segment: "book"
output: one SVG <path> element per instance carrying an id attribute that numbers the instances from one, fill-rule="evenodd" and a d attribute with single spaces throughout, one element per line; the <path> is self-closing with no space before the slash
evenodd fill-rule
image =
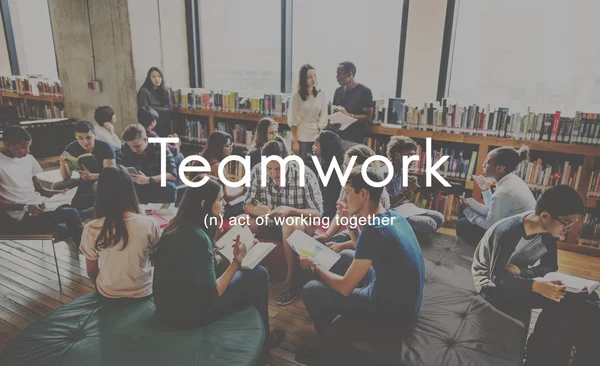
<path id="1" fill-rule="evenodd" d="M 411 203 L 406 203 L 398 206 L 393 209 L 398 213 L 398 214 L 404 218 L 420 215 L 427 213 L 428 210 L 418 207 L 415 204 Z"/>
<path id="2" fill-rule="evenodd" d="M 542 277 L 538 277 L 533 280 L 546 281 L 554 281 L 558 280 L 562 282 L 566 287 L 566 291 L 573 293 L 588 292 L 586 293 L 590 294 L 597 289 L 600 285 L 600 283 L 592 280 L 585 279 L 556 272 L 551 272 Z"/>
<path id="3" fill-rule="evenodd" d="M 338 130 L 343 131 L 344 130 L 352 124 L 358 120 L 340 112 L 333 113 L 335 114 L 329 116 L 329 119 L 333 125 L 334 124 L 338 123 L 342 125 L 341 126 Z"/>
<path id="4" fill-rule="evenodd" d="M 43 206 L 44 212 L 51 212 L 62 206 L 69 205 L 71 204 L 74 197 L 77 192 L 78 186 L 74 188 L 69 190 L 63 194 L 57 194 L 47 199 L 43 202 Z"/>
<path id="5" fill-rule="evenodd" d="M 216 244 L 216 248 L 220 254 L 227 258 L 230 262 L 234 261 L 233 245 L 237 236 L 240 235 L 240 242 L 246 245 L 247 249 L 247 253 L 241 264 L 242 269 L 252 269 L 262 261 L 276 246 L 275 244 L 262 242 L 254 243 L 254 236 L 248 226 L 235 225 L 219 239 Z"/>
<path id="6" fill-rule="evenodd" d="M 100 173 L 100 166 L 93 155 L 90 153 L 86 153 L 77 157 L 71 156 L 67 156 L 65 160 L 67 161 L 70 169 L 73 170 L 83 170 L 83 166 L 91 173 Z"/>
<path id="7" fill-rule="evenodd" d="M 340 255 L 302 231 L 296 230 L 287 240 L 292 249 L 299 255 L 312 258 L 322 267 L 327 270 L 330 270 L 333 265 L 340 259 Z"/>

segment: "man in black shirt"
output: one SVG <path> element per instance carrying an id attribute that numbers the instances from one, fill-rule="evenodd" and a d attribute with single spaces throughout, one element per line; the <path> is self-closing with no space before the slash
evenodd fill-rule
<path id="1" fill-rule="evenodd" d="M 132 167 L 136 169 L 137 174 L 129 173 L 135 185 L 137 195 L 140 203 L 172 203 L 176 202 L 176 187 L 175 183 L 177 175 L 174 159 L 170 150 L 166 146 L 166 186 L 162 188 L 160 184 L 161 164 L 161 144 L 149 144 L 146 132 L 143 126 L 139 124 L 130 125 L 123 131 L 122 136 L 123 143 L 120 154 L 117 159 L 117 163 L 126 167 Z"/>
<path id="2" fill-rule="evenodd" d="M 330 127 L 337 132 L 342 140 L 342 147 L 346 150 L 353 145 L 364 143 L 365 128 L 366 124 L 372 122 L 373 108 L 373 96 L 371 90 L 362 84 L 357 83 L 354 79 L 356 72 L 356 68 L 354 64 L 346 61 L 339 64 L 337 71 L 337 80 L 340 85 L 336 90 L 333 99 L 333 103 L 335 110 L 358 120 L 343 131 L 339 131 L 339 124 L 335 124 Z"/>

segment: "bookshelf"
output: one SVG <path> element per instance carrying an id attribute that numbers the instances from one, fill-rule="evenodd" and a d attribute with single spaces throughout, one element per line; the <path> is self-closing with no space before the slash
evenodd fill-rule
<path id="1" fill-rule="evenodd" d="M 549 142 L 522 140 L 501 137 L 468 135 L 451 133 L 440 131 L 433 131 L 410 129 L 386 125 L 388 126 L 367 126 L 367 133 L 373 136 L 380 136 L 385 137 L 393 135 L 402 135 L 417 139 L 424 139 L 431 136 L 432 141 L 440 142 L 469 144 L 478 146 L 477 160 L 474 174 L 483 175 L 483 162 L 489 151 L 498 146 L 511 146 L 517 148 L 523 145 L 529 146 L 532 155 L 539 152 L 552 153 L 563 156 L 579 155 L 579 161 L 576 165 L 582 166 L 580 180 L 577 190 L 585 200 L 586 210 L 596 210 L 596 217 L 600 216 L 597 207 L 597 203 L 600 199 L 600 194 L 595 195 L 593 191 L 587 194 L 593 182 L 598 182 L 600 169 L 600 152 L 600 146 L 570 144 L 555 142 Z M 582 222 L 578 222 L 573 229 L 564 243 L 558 243 L 561 249 L 600 257 L 600 248 L 598 248 L 598 240 L 594 241 L 587 239 L 578 239 Z M 482 197 L 479 187 L 472 180 L 466 179 L 464 189 L 472 191 L 472 196 L 481 201 Z M 530 185 L 531 188 L 543 188 L 536 185 Z M 593 172 L 596 172 L 596 180 L 593 179 Z M 450 222 L 448 226 L 453 227 L 454 223 Z M 448 178 L 449 182 L 454 178 Z"/>
<path id="2" fill-rule="evenodd" d="M 20 119 L 25 120 L 47 119 L 54 118 L 64 118 L 64 99 L 62 96 L 40 95 L 35 95 L 19 93 L 7 91 L 0 91 L 0 105 L 12 105 L 16 107 Z"/>
<path id="3" fill-rule="evenodd" d="M 478 152 L 473 173 L 478 176 L 483 174 L 483 163 L 489 151 L 496 147 L 503 146 L 511 146 L 517 148 L 523 145 L 528 145 L 532 153 L 552 153 L 558 156 L 569 155 L 579 156 L 576 166 L 581 166 L 580 182 L 576 190 L 585 198 L 586 210 L 596 210 L 597 204 L 600 199 L 600 193 L 588 195 L 588 189 L 591 189 L 594 168 L 597 176 L 596 183 L 600 178 L 600 157 L 600 146 L 539 141 L 492 136 L 486 136 L 417 129 L 408 129 L 392 125 L 372 125 L 367 127 L 366 137 L 387 139 L 394 135 L 403 135 L 418 140 L 423 140 L 429 137 L 435 145 L 452 144 L 461 144 L 470 145 L 465 150 Z M 197 118 L 206 124 L 209 134 L 217 130 L 217 124 L 224 121 L 232 124 L 247 123 L 255 123 L 265 116 L 253 113 L 238 113 L 176 107 L 174 111 L 172 130 L 175 130 L 184 118 Z M 600 249 L 597 240 L 578 238 L 583 222 L 578 222 L 564 242 L 558 244 L 561 249 L 600 257 Z M 469 177 L 464 178 L 447 176 L 445 178 L 457 189 L 468 190 L 475 199 L 482 200 L 482 195 L 480 189 Z M 450 208 L 445 213 L 447 220 L 445 227 L 454 228 L 457 215 L 453 207 L 457 201 L 449 201 Z M 196 154 L 199 147 L 205 145 L 205 139 L 181 136 L 183 143 L 194 144 Z M 287 125 L 285 116 L 269 116 L 281 125 Z M 234 148 L 240 149 L 239 153 L 243 154 L 247 149 L 234 143 Z M 541 189 L 546 188 L 538 185 L 530 184 L 531 189 Z M 411 174 L 420 175 L 419 171 Z M 377 153 L 385 155 L 382 150 Z M 600 182 L 597 188 L 600 192 Z M 600 217 L 600 212 L 595 214 Z"/>

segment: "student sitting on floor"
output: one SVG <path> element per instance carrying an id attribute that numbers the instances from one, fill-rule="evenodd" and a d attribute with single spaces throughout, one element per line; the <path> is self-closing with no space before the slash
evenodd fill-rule
<path id="1" fill-rule="evenodd" d="M 160 229 L 158 223 L 152 217 L 141 215 L 133 183 L 126 169 L 121 166 L 106 167 L 99 176 L 97 188 L 97 197 L 95 205 L 95 219 L 87 223 L 83 231 L 80 248 L 85 257 L 88 276 L 101 296 L 109 299 L 120 298 L 143 298 L 152 295 L 152 267 L 150 261 L 150 253 L 152 248 L 160 239 Z"/>
<path id="2" fill-rule="evenodd" d="M 521 162 L 527 159 L 529 150 L 527 146 L 522 146 L 519 150 L 509 147 L 500 147 L 489 152 L 484 163 L 484 177 L 495 179 L 496 183 L 496 191 L 492 193 L 489 185 L 483 177 L 474 177 L 475 181 L 482 190 L 485 206 L 476 203 L 471 204 L 479 206 L 474 209 L 465 200 L 461 200 L 461 205 L 464 209 L 464 217 L 458 220 L 456 226 L 456 234 L 472 245 L 477 245 L 487 229 L 500 220 L 535 209 L 535 199 L 527 184 L 519 177 L 513 173 Z"/>
<path id="3" fill-rule="evenodd" d="M 234 246 L 234 259 L 222 273 L 215 273 L 214 238 L 218 226 L 205 226 L 212 219 L 222 217 L 225 204 L 222 185 L 212 177 L 203 185 L 196 188 L 188 188 L 185 192 L 176 216 L 165 230 L 156 250 L 153 290 L 154 298 L 158 316 L 167 323 L 178 328 L 199 327 L 226 316 L 248 305 L 254 306 L 261 315 L 267 336 L 266 349 L 279 346 L 285 335 L 284 331 L 278 330 L 270 333 L 268 308 L 269 290 L 269 277 L 264 267 L 257 265 L 253 270 L 241 271 L 239 266 L 246 254 L 246 246 L 238 242 L 229 244 Z M 197 176 L 194 180 L 201 180 L 203 176 Z"/>
<path id="4" fill-rule="evenodd" d="M 391 199 L 391 207 L 398 210 L 401 205 L 410 202 L 414 195 L 414 190 L 418 185 L 416 176 L 409 177 L 409 186 L 404 188 L 402 182 L 403 172 L 403 157 L 416 155 L 417 143 L 409 137 L 401 136 L 392 136 L 387 146 L 387 154 L 394 167 L 394 172 L 393 177 L 386 187 Z M 444 223 L 444 215 L 438 211 L 432 210 L 427 210 L 427 212 L 419 215 L 410 216 L 406 219 L 416 233 L 422 233 L 433 232 L 439 229 Z"/>
<path id="5" fill-rule="evenodd" d="M 266 225 L 256 225 L 256 220 L 252 221 L 250 227 L 260 238 L 282 239 L 287 263 L 287 275 L 277 300 L 277 304 L 281 306 L 287 305 L 295 301 L 299 286 L 294 280 L 297 264 L 297 259 L 292 249 L 287 243 L 287 239 L 295 230 L 300 230 L 312 236 L 316 229 L 317 225 L 306 225 L 300 222 L 277 224 L 274 218 L 301 217 L 320 217 L 322 213 L 322 199 L 321 192 L 316 175 L 307 167 L 304 173 L 305 183 L 304 187 L 300 187 L 300 165 L 295 161 L 291 161 L 283 167 L 276 161 L 270 161 L 266 166 L 266 187 L 262 186 L 261 173 L 262 163 L 253 168 L 251 174 L 251 186 L 246 197 L 244 209 L 246 213 L 254 217 L 270 214 Z M 287 148 L 284 143 L 276 139 L 265 144 L 262 151 L 263 160 L 271 156 L 277 156 L 283 159 L 287 158 Z M 285 187 L 281 186 L 283 177 L 285 177 Z M 284 174 L 281 173 L 281 169 L 285 169 Z"/>
<path id="6" fill-rule="evenodd" d="M 336 224 L 337 220 L 332 220 L 330 225 L 326 232 L 315 236 L 315 239 L 325 244 L 333 250 L 338 253 L 345 249 L 350 249 L 354 250 L 359 233 L 360 227 L 354 228 L 350 228 L 339 234 L 335 234 L 340 230 L 341 226 Z M 361 168 L 363 163 L 370 157 L 375 155 L 374 151 L 370 148 L 364 145 L 354 145 L 347 150 L 345 154 L 343 172 L 350 163 L 351 157 L 357 156 L 353 168 Z M 341 189 L 339 197 L 337 200 L 337 209 L 336 216 L 347 216 L 347 210 L 344 203 L 345 199 L 345 190 Z M 390 199 L 386 189 L 382 191 L 380 202 L 383 207 L 387 209 L 390 205 Z M 376 161 L 369 165 L 377 170 L 381 168 L 380 163 Z"/>
<path id="7" fill-rule="evenodd" d="M 109 106 L 102 106 L 95 109 L 94 119 L 98 125 L 96 126 L 95 130 L 97 139 L 107 142 L 115 152 L 115 156 L 118 156 L 122 143 L 119 137 L 114 130 L 114 125 L 116 122 L 116 115 L 113 109 Z"/>
<path id="8" fill-rule="evenodd" d="M 261 159 L 261 150 L 265 143 L 274 139 L 278 132 L 278 123 L 270 117 L 265 117 L 258 122 L 252 150 L 248 154 L 251 158 L 251 168 L 260 163 Z"/>
<path id="9" fill-rule="evenodd" d="M 212 176 L 218 179 L 218 169 L 221 161 L 232 154 L 233 148 L 231 135 L 225 132 L 220 131 L 216 131 L 211 133 L 203 150 L 200 155 L 206 159 L 210 165 Z M 247 188 L 243 186 L 243 189 L 239 189 L 236 193 L 229 194 L 225 188 L 224 195 L 227 204 L 225 210 L 226 217 L 237 216 L 243 212 L 243 202 L 237 203 L 239 204 L 229 205 L 230 202 L 241 197 L 247 192 Z M 225 168 L 224 173 L 227 171 Z"/>
<path id="10" fill-rule="evenodd" d="M 117 160 L 118 164 L 127 167 L 131 167 L 136 169 L 137 173 L 129 172 L 135 185 L 136 191 L 140 203 L 175 203 L 177 194 L 175 184 L 177 173 L 173 157 L 169 149 L 166 147 L 166 187 L 161 187 L 161 144 L 155 143 L 149 144 L 144 127 L 138 123 L 134 125 L 130 125 L 123 131 L 122 136 L 124 143 Z"/>
<path id="11" fill-rule="evenodd" d="M 0 232 L 4 234 L 45 234 L 54 233 L 64 236 L 64 223 L 76 246 L 80 244 L 82 228 L 80 217 L 76 209 L 64 206 L 50 212 L 44 212 L 43 203 L 47 197 L 51 197 L 62 192 L 43 188 L 36 175 L 43 171 L 39 164 L 33 156 L 29 155 L 29 150 L 32 143 L 32 138 L 26 130 L 19 126 L 11 126 L 3 130 L 3 145 L 0 155 Z"/>
<path id="12" fill-rule="evenodd" d="M 338 262 L 328 271 L 321 267 L 312 258 L 300 257 L 300 264 L 303 269 L 311 270 L 318 279 L 308 282 L 303 289 L 302 299 L 318 333 L 322 332 L 338 314 L 366 320 L 375 327 L 391 326 L 396 327 L 408 326 L 414 322 L 419 311 L 423 292 L 425 267 L 421 251 L 414 233 L 407 221 L 394 211 L 385 209 L 380 202 L 380 197 L 385 187 L 372 187 L 364 179 L 359 168 L 354 168 L 345 187 L 348 215 L 363 218 L 372 217 L 381 221 L 364 227 L 357 241 L 356 251 L 348 250 L 343 251 Z M 305 360 L 315 353 L 310 347 L 303 347 L 296 351 L 298 361 Z M 382 181 L 384 176 L 370 167 L 366 172 L 371 181 Z"/>
<path id="13" fill-rule="evenodd" d="M 535 206 L 535 211 L 530 211 L 501 220 L 491 227 L 484 235 L 475 251 L 472 270 L 476 288 L 487 301 L 503 312 L 525 323 L 524 336 L 527 332 L 531 308 L 544 308 L 538 319 L 534 330 L 527 343 L 527 365 L 568 365 L 572 345 L 578 342 L 577 355 L 581 356 L 576 364 L 581 365 L 589 363 L 577 363 L 596 351 L 586 347 L 585 343 L 578 343 L 580 339 L 593 339 L 590 319 L 583 319 L 579 314 L 585 313 L 582 309 L 588 299 L 598 300 L 598 295 L 565 293 L 565 286 L 559 281 L 548 282 L 537 278 L 558 270 L 557 251 L 557 239 L 564 240 L 570 230 L 584 212 L 584 201 L 574 188 L 564 185 L 549 188 L 540 196 Z"/>
<path id="14" fill-rule="evenodd" d="M 341 141 L 338 135 L 332 131 L 323 131 L 318 136 L 313 146 L 313 154 L 319 159 L 323 173 L 327 174 L 331 164 L 335 161 L 341 169 L 344 163 L 344 153 L 341 146 Z M 333 218 L 335 216 L 337 207 L 336 204 L 342 188 L 338 175 L 334 171 L 326 187 L 319 178 L 323 199 L 323 217 Z M 311 160 L 307 165 L 316 173 Z"/>
<path id="15" fill-rule="evenodd" d="M 154 130 L 156 126 L 159 115 L 155 110 L 150 107 L 143 107 L 138 110 L 138 121 L 145 129 L 147 138 L 154 137 L 160 137 Z M 177 170 L 184 157 L 180 150 L 180 144 L 171 143 L 167 145 L 173 156 L 176 168 Z M 178 137 L 177 134 L 169 134 L 168 137 Z"/>
<path id="16" fill-rule="evenodd" d="M 53 184 L 52 189 L 68 189 L 78 187 L 76 198 L 73 201 L 73 207 L 83 210 L 93 207 L 94 203 L 94 196 L 93 187 L 102 168 L 115 164 L 115 158 L 114 151 L 107 142 L 96 139 L 95 128 L 91 122 L 87 121 L 80 121 L 75 124 L 74 128 L 76 141 L 69 144 L 59 158 L 60 166 L 60 170 L 63 181 Z M 69 158 L 77 158 L 84 154 L 92 154 L 96 162 L 96 167 L 88 167 L 84 165 L 78 172 L 81 178 L 76 179 L 72 179 L 72 171 L 67 160 Z"/>

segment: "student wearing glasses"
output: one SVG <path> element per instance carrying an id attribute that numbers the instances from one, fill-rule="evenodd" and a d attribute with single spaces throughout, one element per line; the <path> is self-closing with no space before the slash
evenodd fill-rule
<path id="1" fill-rule="evenodd" d="M 582 316 L 586 313 L 586 300 L 594 300 L 598 298 L 596 294 L 590 295 L 586 292 L 577 294 L 566 292 L 566 286 L 560 281 L 548 281 L 539 279 L 548 273 L 558 271 L 557 248 L 557 240 L 564 240 L 573 226 L 584 212 L 584 201 L 575 189 L 565 185 L 560 185 L 548 189 L 540 196 L 535 206 L 535 211 L 530 211 L 499 221 L 486 232 L 475 251 L 472 270 L 476 289 L 486 300 L 499 310 L 525 324 L 525 336 L 528 329 L 531 308 L 543 309 L 536 323 L 535 328 L 527 343 L 527 365 L 568 365 L 572 345 L 576 345 L 578 357 L 577 365 L 587 365 L 586 360 L 591 351 L 585 343 L 589 339 L 595 339 L 590 334 L 594 324 L 589 317 Z"/>
<path id="2" fill-rule="evenodd" d="M 469 203 L 462 198 L 461 205 L 464 209 L 464 217 L 458 220 L 456 226 L 456 234 L 475 247 L 488 229 L 499 220 L 533 210 L 536 203 L 534 196 L 526 183 L 519 177 L 513 173 L 521 162 L 527 159 L 529 151 L 528 146 L 522 146 L 517 150 L 511 147 L 500 147 L 489 152 L 484 163 L 484 177 L 478 176 L 473 177 L 475 181 L 481 189 L 485 203 L 484 207 L 475 208 L 470 206 L 477 203 Z M 486 178 L 495 180 L 497 189 L 492 193 Z"/>

